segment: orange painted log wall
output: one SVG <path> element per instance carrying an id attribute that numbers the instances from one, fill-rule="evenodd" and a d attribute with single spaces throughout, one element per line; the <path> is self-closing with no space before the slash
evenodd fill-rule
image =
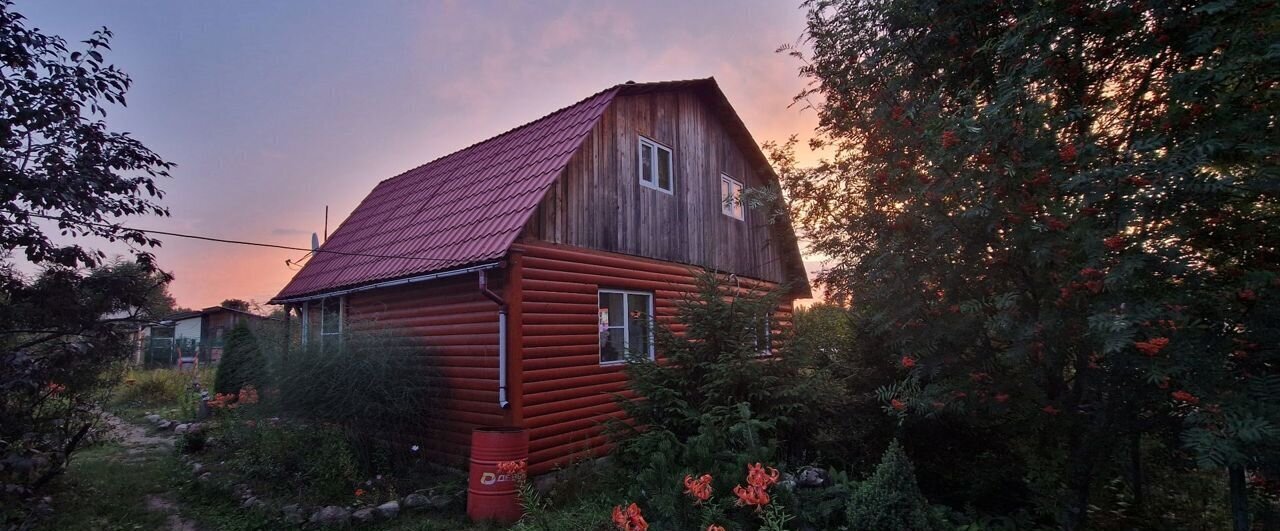
<path id="1" fill-rule="evenodd" d="M 600 366 L 597 325 L 598 290 L 611 288 L 654 292 L 655 319 L 679 332 L 680 327 L 673 323 L 679 298 L 694 289 L 694 270 L 690 266 L 542 242 L 525 242 L 516 247 L 522 252 L 523 418 L 523 425 L 530 429 L 530 471 L 534 474 L 544 473 L 575 459 L 599 456 L 611 448 L 604 426 L 609 419 L 624 417 L 614 400 L 617 395 L 628 396 L 625 374 L 620 366 Z M 789 326 L 791 307 L 789 302 L 780 306 L 773 320 L 783 326 Z M 742 278 L 742 286 L 763 289 L 775 287 L 771 283 Z"/>
<path id="2" fill-rule="evenodd" d="M 509 378 L 511 407 L 505 410 L 498 406 L 498 305 L 480 294 L 477 273 L 347 295 L 347 325 L 353 330 L 385 330 L 417 338 L 436 355 L 435 365 L 449 394 L 440 411 L 429 412 L 436 427 L 428 434 L 400 434 L 395 438 L 423 446 L 446 464 L 463 467 L 468 457 L 471 430 L 476 427 L 517 425 L 530 429 L 530 472 L 541 474 L 577 459 L 599 456 L 611 449 L 604 423 L 624 416 L 614 397 L 630 396 L 621 365 L 602 366 L 599 362 L 598 290 L 608 288 L 653 292 L 656 320 L 679 333 L 682 327 L 674 321 L 678 299 L 693 289 L 695 271 L 691 266 L 536 241 L 517 244 L 506 268 L 489 271 L 490 288 L 512 303 L 508 333 L 511 343 Z M 791 316 L 790 302 L 779 307 L 773 322 L 788 327 Z M 770 289 L 773 283 L 740 278 L 743 288 Z"/>
<path id="3" fill-rule="evenodd" d="M 498 305 L 480 294 L 477 272 L 421 283 L 348 294 L 346 308 L 347 324 L 353 332 L 361 330 L 387 331 L 418 339 L 435 358 L 430 361 L 448 392 L 440 410 L 423 412 L 432 416 L 433 429 L 424 434 L 393 434 L 398 443 L 421 445 L 432 456 L 451 466 L 464 467 L 468 457 L 471 429 L 483 426 L 499 426 L 505 424 L 504 411 L 498 407 Z M 489 270 L 490 288 L 502 294 L 503 270 Z"/>

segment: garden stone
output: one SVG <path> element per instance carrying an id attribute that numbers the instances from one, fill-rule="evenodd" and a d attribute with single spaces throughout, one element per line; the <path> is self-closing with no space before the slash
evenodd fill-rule
<path id="1" fill-rule="evenodd" d="M 296 525 L 306 522 L 306 517 L 303 510 L 299 504 L 290 504 L 282 507 L 281 510 L 282 515 L 281 519 L 286 523 Z"/>
<path id="2" fill-rule="evenodd" d="M 241 507 L 248 509 L 260 509 L 266 506 L 265 502 L 260 499 L 256 497 L 250 496 L 249 498 L 245 499 L 242 503 Z"/>
<path id="3" fill-rule="evenodd" d="M 347 509 L 336 506 L 326 506 L 313 514 L 310 519 L 310 522 L 322 526 L 329 526 L 344 527 L 350 524 L 351 514 Z"/>
<path id="4" fill-rule="evenodd" d="M 400 510 L 400 502 L 393 500 L 377 506 L 376 511 L 383 519 L 393 519 L 397 517 Z"/>
<path id="5" fill-rule="evenodd" d="M 251 488 L 247 484 L 243 483 L 239 483 L 232 486 L 232 491 L 234 495 L 240 498 L 245 498 L 251 495 Z"/>
<path id="6" fill-rule="evenodd" d="M 157 414 L 149 414 L 144 417 L 144 419 L 153 424 L 157 424 L 163 419 Z"/>
<path id="7" fill-rule="evenodd" d="M 353 512 L 351 515 L 356 522 L 363 523 L 373 523 L 376 519 L 375 509 L 371 508 L 363 508 Z"/>
<path id="8" fill-rule="evenodd" d="M 209 471 L 199 475 L 197 479 L 200 481 L 204 482 L 208 482 L 212 480 L 212 475 Z"/>
<path id="9" fill-rule="evenodd" d="M 803 467 L 797 473 L 795 480 L 797 486 L 802 488 L 813 487 L 819 487 L 824 486 L 827 482 L 827 475 L 824 470 L 814 467 Z"/>
<path id="10" fill-rule="evenodd" d="M 182 423 L 175 426 L 174 430 L 175 434 L 181 434 L 188 433 L 190 429 L 191 425 L 186 423 Z"/>
<path id="11" fill-rule="evenodd" d="M 429 497 L 428 502 L 429 507 L 433 509 L 445 509 L 451 504 L 453 500 L 452 496 L 443 494 L 438 494 Z"/>
<path id="12" fill-rule="evenodd" d="M 200 463 L 197 462 L 192 465 L 192 469 L 194 474 L 199 475 L 203 472 L 205 467 Z"/>
<path id="13" fill-rule="evenodd" d="M 171 421 L 162 419 L 156 423 L 156 428 L 159 430 L 166 430 L 170 429 L 172 425 Z"/>
<path id="14" fill-rule="evenodd" d="M 425 495 L 417 493 L 406 495 L 402 502 L 403 507 L 408 510 L 415 510 L 427 507 L 430 503 L 430 499 Z"/>

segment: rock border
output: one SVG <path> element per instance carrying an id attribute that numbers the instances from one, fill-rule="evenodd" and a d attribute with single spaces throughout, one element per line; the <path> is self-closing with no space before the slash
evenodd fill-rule
<path id="1" fill-rule="evenodd" d="M 283 503 L 279 500 L 271 500 L 254 493 L 247 483 L 230 484 L 226 481 L 218 481 L 212 471 L 190 454 L 180 454 L 180 459 L 189 469 L 198 482 L 209 484 L 219 483 L 229 487 L 231 494 L 239 498 L 243 509 L 260 511 L 272 514 L 280 521 L 294 525 L 342 528 L 393 520 L 407 512 L 443 511 L 455 502 L 455 496 L 438 492 L 434 489 L 422 489 L 401 497 L 375 505 L 354 504 L 349 506 L 330 505 L 309 507 L 298 503 Z M 171 431 L 176 434 L 198 433 L 206 429 L 205 423 L 183 423 L 163 418 L 159 415 L 148 413 L 144 418 L 159 431 Z"/>

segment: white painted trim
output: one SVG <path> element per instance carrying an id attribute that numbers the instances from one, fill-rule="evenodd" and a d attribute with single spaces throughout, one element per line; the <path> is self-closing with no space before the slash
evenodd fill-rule
<path id="1" fill-rule="evenodd" d="M 311 301 L 328 297 L 340 296 L 363 291 L 414 283 L 460 275 L 493 268 L 501 267 L 502 262 L 492 262 L 490 263 L 459 269 L 389 281 L 353 288 L 293 298 L 276 300 L 273 304 L 282 304 Z"/>
<path id="2" fill-rule="evenodd" d="M 310 301 L 308 300 L 303 302 L 300 306 L 301 334 L 301 345 L 304 349 L 309 345 L 310 337 L 310 328 L 309 309 Z"/>
<path id="3" fill-rule="evenodd" d="M 724 173 L 720 173 L 721 186 L 718 195 L 720 198 L 721 213 L 725 215 L 738 220 L 745 220 L 745 206 L 742 202 L 742 195 L 745 189 L 744 184 L 736 179 Z M 724 193 L 723 186 L 726 181 L 732 186 L 737 186 L 737 208 L 733 209 L 731 204 L 727 203 Z M 726 211 L 726 206 L 730 207 L 730 211 Z"/>
<path id="4" fill-rule="evenodd" d="M 648 307 L 646 311 L 648 322 L 648 354 L 651 361 L 656 359 L 654 342 L 655 334 L 656 318 L 654 314 L 655 302 L 655 295 L 651 292 L 600 288 L 597 294 L 596 326 L 599 327 L 599 298 L 601 293 L 618 294 L 623 295 L 623 313 L 624 317 L 623 336 L 624 359 L 609 361 L 600 360 L 599 365 L 604 366 L 618 365 L 626 363 L 625 353 L 631 348 L 628 344 L 630 336 L 628 327 L 630 311 L 629 302 L 627 295 L 642 295 L 648 297 Z M 599 341 L 597 337 L 598 355 L 598 361 L 602 355 L 599 345 Z"/>
<path id="5" fill-rule="evenodd" d="M 672 148 L 642 135 L 638 135 L 637 152 L 637 180 L 641 186 L 647 188 L 674 195 L 676 176 L 676 162 L 674 152 Z M 669 155 L 671 166 L 669 172 L 671 189 L 661 188 L 658 183 L 658 150 L 665 150 Z M 640 177 L 640 172 L 643 167 L 643 152 L 642 147 L 645 143 L 653 147 L 650 167 L 653 171 L 653 180 L 651 184 Z"/>

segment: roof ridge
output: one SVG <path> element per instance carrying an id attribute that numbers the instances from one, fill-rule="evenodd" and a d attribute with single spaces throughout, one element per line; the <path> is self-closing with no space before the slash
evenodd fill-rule
<path id="1" fill-rule="evenodd" d="M 437 157 L 392 176 L 379 181 L 379 184 L 399 178 L 418 169 L 435 163 L 454 155 L 460 154 L 480 145 L 506 136 L 531 126 L 569 110 L 611 91 L 615 91 L 625 88 L 637 88 L 652 87 L 670 84 L 677 84 L 709 81 L 714 82 L 714 76 L 703 78 L 642 82 L 629 81 L 615 84 L 583 98 L 571 104 L 567 105 L 527 122 Z"/>
<path id="2" fill-rule="evenodd" d="M 615 91 L 626 84 L 615 84 L 565 106 L 527 122 L 455 150 L 413 167 L 391 177 L 386 178 L 378 182 L 378 185 L 404 176 L 423 167 L 437 163 L 452 156 L 467 152 L 478 146 L 510 135 L 577 107 L 588 101 L 601 96 L 611 91 Z"/>

